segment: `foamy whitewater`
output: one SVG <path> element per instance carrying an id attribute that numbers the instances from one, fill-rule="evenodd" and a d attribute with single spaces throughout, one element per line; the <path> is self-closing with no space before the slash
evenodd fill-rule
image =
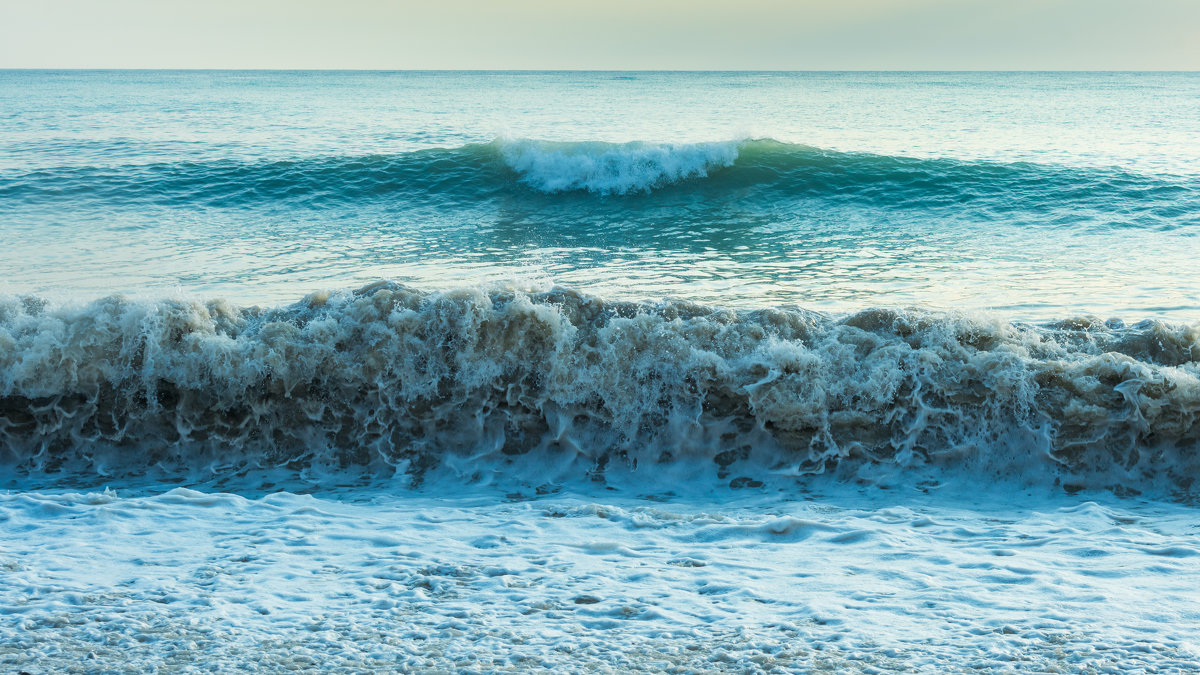
<path id="1" fill-rule="evenodd" d="M 0 75 L 0 665 L 14 672 L 1185 672 L 1200 669 L 1200 292 L 1194 271 L 1200 248 L 1200 84 L 1197 74 L 6 72 Z"/>

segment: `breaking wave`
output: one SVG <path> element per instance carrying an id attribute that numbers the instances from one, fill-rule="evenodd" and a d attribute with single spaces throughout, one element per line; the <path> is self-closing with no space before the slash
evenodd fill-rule
<path id="1" fill-rule="evenodd" d="M 837 318 L 792 307 L 738 311 L 675 301 L 644 303 L 611 302 L 562 289 L 532 294 L 503 289 L 427 292 L 383 282 L 353 292 L 313 294 L 295 305 L 267 309 L 180 300 L 138 301 L 113 296 L 80 306 L 54 306 L 31 296 L 0 300 L 0 459 L 16 473 L 79 472 L 109 476 L 147 469 L 226 471 L 245 466 L 360 466 L 417 480 L 434 467 L 479 480 L 532 465 L 545 481 L 581 474 L 601 481 L 613 470 L 652 475 L 684 462 L 727 478 L 751 463 L 779 474 L 853 474 L 867 466 L 902 471 L 924 467 L 1076 485 L 1190 495 L 1200 462 L 1200 327 L 1148 322 L 1132 326 L 1083 318 L 1036 326 L 952 314 L 876 309 Z"/>
<path id="2" fill-rule="evenodd" d="M 1143 216 L 1194 224 L 1200 209 L 1200 187 L 1192 177 L 1139 175 L 1116 168 L 1076 168 L 1037 164 L 899 157 L 825 150 L 766 139 L 704 143 L 622 143 L 509 140 L 383 155 L 311 157 L 284 161 L 246 160 L 44 168 L 32 171 L 0 173 L 0 202 L 46 205 L 95 201 L 114 204 L 205 205 L 218 207 L 359 205 L 377 201 L 415 204 L 486 203 L 490 200 L 531 200 L 531 204 L 572 195 L 633 199 L 651 196 L 661 205 L 675 199 L 726 199 L 768 207 L 777 200 L 797 198 L 869 203 L 893 208 L 974 206 L 996 213 L 1027 209 L 1055 215 L 1081 208 L 1121 214 L 1124 220 Z"/>
<path id="3" fill-rule="evenodd" d="M 624 194 L 643 192 L 689 179 L 706 177 L 711 170 L 733 166 L 739 154 L 739 143 L 656 144 L 638 143 L 617 144 L 605 143 L 558 143 L 518 141 L 501 144 L 501 153 L 506 163 L 521 176 L 521 181 L 545 192 L 561 192 L 581 190 L 602 194 Z"/>

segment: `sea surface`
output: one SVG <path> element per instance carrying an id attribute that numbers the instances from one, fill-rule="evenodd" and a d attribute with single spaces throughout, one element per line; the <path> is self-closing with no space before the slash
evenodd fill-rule
<path id="1" fill-rule="evenodd" d="M 0 71 L 0 665 L 30 672 L 1187 672 L 1200 667 L 1200 73 L 875 73 Z"/>

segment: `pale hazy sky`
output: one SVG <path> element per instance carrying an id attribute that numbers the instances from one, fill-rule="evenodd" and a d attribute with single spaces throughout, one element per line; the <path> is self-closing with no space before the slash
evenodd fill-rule
<path id="1" fill-rule="evenodd" d="M 170 68 L 591 69 L 1155 69 L 1200 70 L 1200 0 L 749 0 L 721 2 L 710 0 L 616 0 L 544 1 L 428 0 L 424 2 L 389 2 L 381 0 L 0 0 L 0 67 Z"/>

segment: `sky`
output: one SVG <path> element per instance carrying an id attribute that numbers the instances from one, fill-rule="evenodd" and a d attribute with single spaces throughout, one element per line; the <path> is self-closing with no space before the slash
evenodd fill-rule
<path id="1" fill-rule="evenodd" d="M 0 0 L 0 68 L 526 69 L 1035 70 L 1200 70 L 1200 0 L 575 0 L 544 1 L 434 0 L 403 2 L 371 0 Z"/>

